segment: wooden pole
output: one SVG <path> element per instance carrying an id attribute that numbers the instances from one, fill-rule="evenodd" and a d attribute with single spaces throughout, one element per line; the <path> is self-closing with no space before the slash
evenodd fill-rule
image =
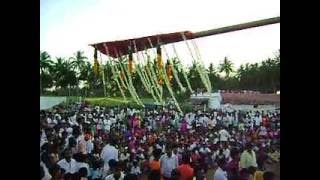
<path id="1" fill-rule="evenodd" d="M 252 28 L 257 27 L 274 24 L 279 23 L 280 23 L 280 17 L 276 17 L 272 18 L 266 19 L 245 23 L 229 26 L 224 27 L 210 30 L 198 32 L 194 34 L 193 38 L 199 38 L 213 35 L 225 33 L 242 30 Z"/>

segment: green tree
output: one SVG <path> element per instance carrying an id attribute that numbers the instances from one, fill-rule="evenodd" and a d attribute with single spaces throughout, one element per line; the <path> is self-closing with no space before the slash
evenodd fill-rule
<path id="1" fill-rule="evenodd" d="M 226 74 L 226 78 L 229 78 L 231 72 L 232 73 L 234 71 L 233 68 L 233 64 L 226 56 L 223 61 L 220 65 L 219 67 L 219 71 L 220 73 L 223 72 Z"/>
<path id="2" fill-rule="evenodd" d="M 77 51 L 74 55 L 74 57 L 71 57 L 70 60 L 71 66 L 74 70 L 76 75 L 77 89 L 77 94 L 79 97 L 79 86 L 80 80 L 87 80 L 85 79 L 80 79 L 81 73 L 81 72 L 83 69 L 85 65 L 85 63 L 87 59 L 88 58 L 84 56 L 84 52 L 82 51 Z"/>
<path id="3" fill-rule="evenodd" d="M 73 70 L 71 62 L 63 58 L 59 57 L 57 59 L 56 57 L 56 62 L 54 65 L 53 69 L 54 75 L 53 75 L 55 82 L 56 89 L 57 88 L 61 88 L 61 90 L 65 90 L 67 87 L 68 91 L 68 95 L 72 95 L 70 93 L 70 88 L 73 87 L 77 86 L 77 80 L 75 71 Z"/>
<path id="4" fill-rule="evenodd" d="M 45 51 L 41 52 L 40 50 L 40 92 L 42 95 L 45 88 L 49 88 L 53 86 L 53 80 L 50 73 L 51 73 L 52 67 L 54 63 L 53 62 L 48 52 Z"/>

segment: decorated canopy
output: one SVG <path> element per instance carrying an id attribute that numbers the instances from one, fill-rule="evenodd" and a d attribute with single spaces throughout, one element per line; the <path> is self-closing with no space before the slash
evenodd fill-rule
<path id="1" fill-rule="evenodd" d="M 130 49 L 134 50 L 134 44 L 136 47 L 138 52 L 149 48 L 152 48 L 151 45 L 154 47 L 165 44 L 183 41 L 183 37 L 182 34 L 188 39 L 192 39 L 193 37 L 193 33 L 189 31 L 183 31 L 185 32 L 180 32 L 164 34 L 160 34 L 156 35 L 130 39 L 116 41 L 104 42 L 100 43 L 92 44 L 91 45 L 102 53 L 111 57 L 115 58 L 119 55 L 125 55 L 129 54 Z"/>

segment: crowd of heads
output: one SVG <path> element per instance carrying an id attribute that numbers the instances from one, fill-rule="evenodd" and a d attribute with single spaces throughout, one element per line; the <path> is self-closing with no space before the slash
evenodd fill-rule
<path id="1" fill-rule="evenodd" d="M 40 178 L 45 179 L 139 179 L 144 175 L 151 179 L 180 179 L 184 176 L 180 171 L 180 165 L 188 165 L 192 170 L 192 176 L 198 179 L 204 179 L 209 169 L 214 168 L 226 173 L 227 179 L 246 179 L 246 177 L 254 176 L 259 171 L 264 172 L 265 180 L 274 178 L 274 174 L 266 170 L 265 164 L 279 162 L 280 158 L 280 110 L 259 111 L 249 110 L 244 111 L 236 110 L 232 111 L 212 110 L 180 113 L 170 107 L 147 108 L 137 109 L 125 107 L 102 107 L 89 105 L 85 103 L 64 106 L 58 106 L 49 110 L 40 111 Z M 247 155 L 253 155 L 255 163 L 247 162 Z M 176 161 L 173 166 L 164 161 Z M 169 170 L 169 175 L 163 175 Z"/>

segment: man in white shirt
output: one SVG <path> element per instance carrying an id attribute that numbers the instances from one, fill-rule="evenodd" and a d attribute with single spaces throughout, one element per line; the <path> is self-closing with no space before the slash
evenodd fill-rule
<path id="1" fill-rule="evenodd" d="M 229 179 L 227 177 L 227 172 L 225 171 L 225 167 L 226 163 L 224 159 L 220 159 L 219 161 L 218 159 L 218 166 L 217 170 L 216 170 L 214 175 L 213 180 L 225 180 Z"/>
<path id="2" fill-rule="evenodd" d="M 118 161 L 118 157 L 119 153 L 118 149 L 116 149 L 114 145 L 115 145 L 115 141 L 113 140 L 111 140 L 110 144 L 108 144 L 102 149 L 101 153 L 101 157 L 104 161 L 104 170 L 106 173 L 109 169 L 109 164 L 108 164 L 111 159 L 113 159 L 117 161 Z"/>
<path id="3" fill-rule="evenodd" d="M 76 168 L 78 173 L 81 168 L 86 168 L 87 170 L 87 176 L 90 176 L 90 169 L 89 164 L 85 162 L 86 157 L 85 156 L 84 154 L 79 154 L 78 160 L 76 162 Z"/>
<path id="4" fill-rule="evenodd" d="M 73 174 L 77 172 L 77 165 L 76 161 L 72 158 L 72 154 L 70 149 L 66 149 L 68 150 L 65 150 L 64 155 L 64 159 L 60 160 L 57 164 L 63 169 L 65 170 L 65 174 L 69 173 Z"/>
<path id="5" fill-rule="evenodd" d="M 88 154 L 89 154 L 93 151 L 94 147 L 94 145 L 91 139 L 91 136 L 87 134 L 86 133 L 84 140 L 85 138 L 86 152 Z"/>
<path id="6" fill-rule="evenodd" d="M 177 156 L 172 153 L 172 149 L 169 147 L 167 147 L 166 150 L 166 154 L 162 155 L 160 159 L 161 174 L 162 174 L 164 180 L 169 179 L 171 178 L 171 174 L 172 170 L 176 169 L 178 166 L 178 160 Z"/>
<path id="7" fill-rule="evenodd" d="M 114 164 L 115 168 L 114 166 L 114 171 L 109 175 L 105 178 L 103 179 L 106 180 L 124 180 L 125 176 L 126 175 L 122 172 L 118 162 L 115 162 Z"/>
<path id="8" fill-rule="evenodd" d="M 221 129 L 219 132 L 220 141 L 223 142 L 229 141 L 227 140 L 231 137 L 229 133 L 227 133 L 229 132 L 224 129 Z"/>
<path id="9" fill-rule="evenodd" d="M 223 148 L 223 153 L 225 157 L 225 160 L 228 162 L 230 159 L 230 149 L 229 149 L 227 144 L 225 144 Z"/>

